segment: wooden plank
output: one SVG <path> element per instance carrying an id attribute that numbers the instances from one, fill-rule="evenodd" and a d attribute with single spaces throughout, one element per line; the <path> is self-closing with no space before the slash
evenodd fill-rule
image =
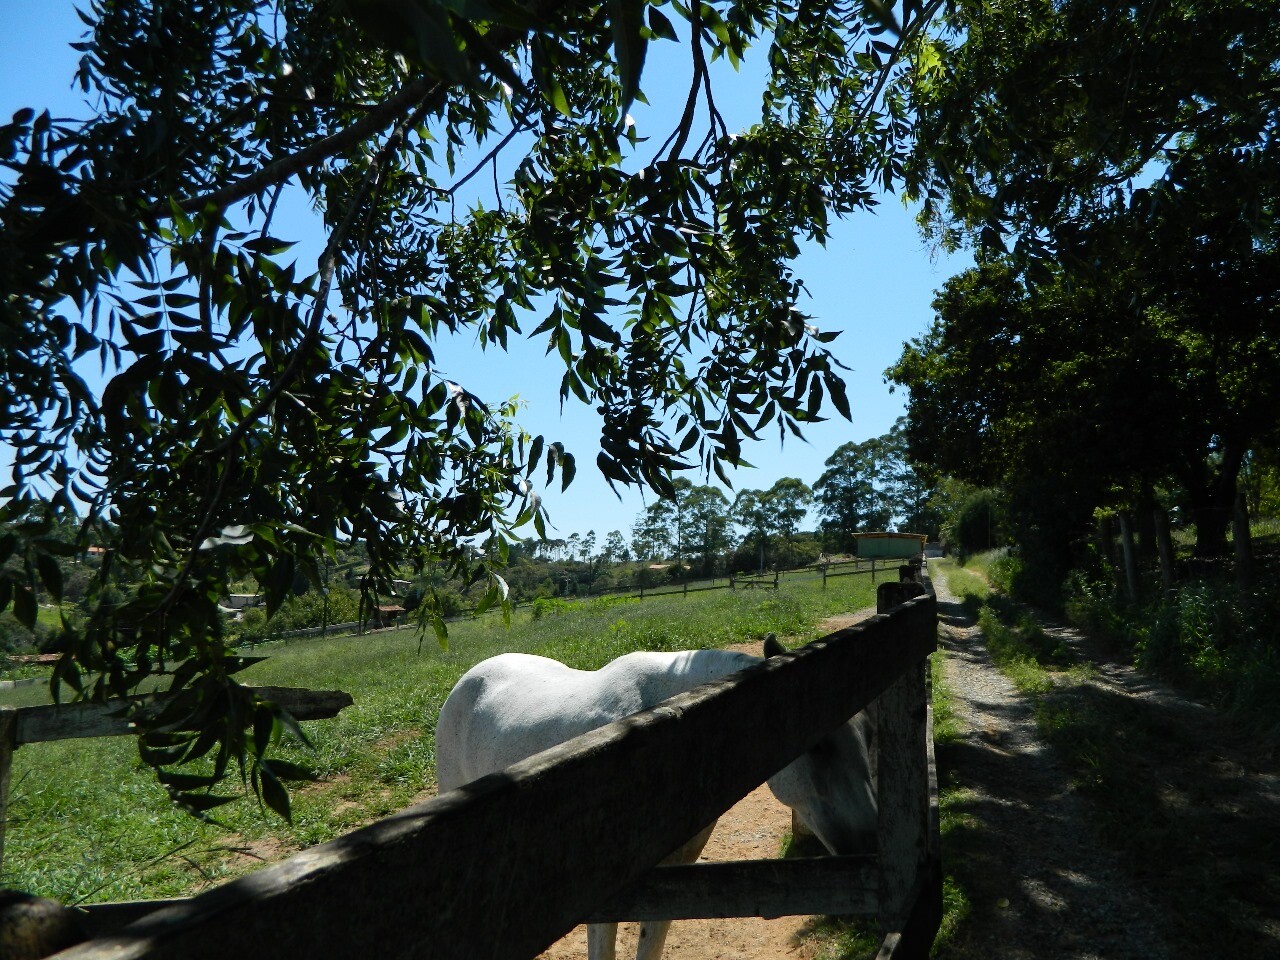
<path id="1" fill-rule="evenodd" d="M 172 899 L 115 902 L 89 904 L 85 904 L 75 908 L 81 915 L 81 924 L 90 937 L 98 937 L 112 933 L 158 910 L 188 903 L 191 898 L 172 898 Z"/>
<path id="2" fill-rule="evenodd" d="M 124 700 L 104 703 L 79 702 L 17 708 L 17 745 L 49 741 L 93 737 L 129 735 L 136 731 L 120 713 L 125 705 Z M 349 694 L 339 690 L 319 691 L 285 687 L 263 686 L 252 688 L 264 699 L 279 703 L 298 720 L 312 720 L 332 717 L 354 702 Z M 148 698 L 149 709 L 159 710 L 163 696 Z"/>
<path id="3" fill-rule="evenodd" d="M 874 855 L 709 863 L 656 867 L 636 884 L 579 922 L 603 922 L 750 917 L 771 918 L 810 914 L 875 917 L 878 903 L 878 867 Z M 187 903 L 188 899 L 178 899 L 94 904 L 83 906 L 86 927 L 95 937 L 115 931 L 158 910 Z"/>
<path id="4" fill-rule="evenodd" d="M 0 708 L 0 869 L 3 865 L 4 845 L 7 821 L 7 811 L 11 785 L 12 754 L 16 747 L 17 708 L 5 706 Z"/>
<path id="5" fill-rule="evenodd" d="M 887 932 L 901 930 L 912 908 L 921 867 L 926 863 L 928 823 L 927 720 L 924 674 L 927 663 L 912 664 L 880 699 L 877 736 L 879 821 L 877 839 L 881 871 L 880 927 Z"/>
<path id="6" fill-rule="evenodd" d="M 909 665 L 920 662 L 935 646 L 936 602 L 927 596 L 723 680 L 705 685 L 413 808 L 140 920 L 119 933 L 64 952 L 59 960 L 223 960 L 227 957 L 311 960 L 318 956 L 385 956 L 442 960 L 528 960 L 635 882 L 667 855 L 804 749 L 877 696 Z"/>
<path id="7" fill-rule="evenodd" d="M 640 881 L 588 916 L 581 922 L 601 922 L 748 917 L 775 917 L 818 914 L 876 917 L 878 898 L 878 868 L 875 856 L 844 856 L 658 866 Z"/>

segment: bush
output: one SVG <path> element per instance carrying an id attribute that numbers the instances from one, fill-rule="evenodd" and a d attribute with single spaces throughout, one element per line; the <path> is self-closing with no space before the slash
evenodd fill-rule
<path id="1" fill-rule="evenodd" d="M 539 620 L 549 615 L 558 615 L 578 606 L 577 602 L 551 597 L 540 597 L 533 602 L 531 610 L 531 616 L 534 621 Z"/>
<path id="2" fill-rule="evenodd" d="M 1076 571 L 1066 579 L 1066 610 L 1071 620 L 1092 634 L 1132 649 L 1136 663 L 1144 669 L 1185 686 L 1227 708 L 1280 731 L 1280 581 L 1274 570 L 1248 592 L 1228 581 L 1198 580 L 1184 583 L 1175 594 L 1139 608 L 1120 603 L 1111 586 Z"/>
<path id="3" fill-rule="evenodd" d="M 321 591 L 312 590 L 286 600 L 268 623 L 267 632 L 273 635 L 292 631 L 319 627 L 326 624 L 341 624 L 357 621 L 360 617 L 360 594 L 354 590 L 341 585 L 329 587 L 327 596 Z"/>
<path id="4" fill-rule="evenodd" d="M 1004 508 L 999 491 L 992 489 L 982 489 L 974 492 L 963 500 L 954 516 L 943 525 L 942 537 L 962 561 L 971 554 L 994 549 L 1004 540 L 1005 534 Z"/>
<path id="5" fill-rule="evenodd" d="M 263 641 L 266 637 L 267 629 L 267 618 L 264 610 L 258 607 L 250 607 L 242 611 L 236 627 L 241 643 L 255 643 Z"/>

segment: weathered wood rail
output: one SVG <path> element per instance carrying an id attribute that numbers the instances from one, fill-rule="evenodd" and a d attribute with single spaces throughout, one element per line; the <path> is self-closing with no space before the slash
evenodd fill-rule
<path id="1" fill-rule="evenodd" d="M 695 689 L 410 809 L 189 900 L 168 903 L 117 931 L 58 954 L 59 960 L 225 960 L 313 960 L 317 955 L 527 960 L 585 920 L 839 913 L 878 917 L 886 935 L 880 958 L 925 956 L 937 928 L 941 900 L 936 841 L 936 785 L 931 780 L 931 740 L 925 669 L 936 642 L 936 602 L 927 590 L 890 611 L 730 677 Z M 660 860 L 829 731 L 877 701 L 879 848 L 876 856 L 655 867 Z M 922 591 L 917 584 L 882 584 L 889 602 Z"/>

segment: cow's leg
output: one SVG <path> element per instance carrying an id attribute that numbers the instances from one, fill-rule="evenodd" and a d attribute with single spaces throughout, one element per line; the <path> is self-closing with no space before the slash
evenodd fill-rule
<path id="1" fill-rule="evenodd" d="M 588 960 L 615 960 L 616 954 L 616 941 L 618 929 L 618 923 L 588 924 Z"/>
<path id="2" fill-rule="evenodd" d="M 636 960 L 659 960 L 672 922 L 668 921 L 645 921 L 640 924 Z M 661 862 L 665 865 L 685 864 L 695 862 L 708 841 L 714 827 L 714 822 Z"/>

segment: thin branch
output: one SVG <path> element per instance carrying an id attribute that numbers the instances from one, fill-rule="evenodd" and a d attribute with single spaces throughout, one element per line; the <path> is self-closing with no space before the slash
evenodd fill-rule
<path id="1" fill-rule="evenodd" d="M 443 82 L 430 77 L 421 77 L 406 84 L 401 90 L 349 127 L 291 154 L 224 188 L 180 202 L 178 207 L 184 212 L 195 212 L 210 206 L 221 210 L 270 186 L 286 181 L 296 174 L 344 151 L 373 136 L 399 120 L 405 111 L 431 97 L 439 96 L 447 89 Z"/>
<path id="2" fill-rule="evenodd" d="M 661 146 L 655 156 L 659 156 L 667 152 L 668 145 L 675 141 L 674 145 L 667 155 L 669 159 L 677 159 L 684 148 L 690 133 L 699 90 L 705 68 L 705 61 L 702 54 L 701 22 L 699 5 L 695 3 L 691 7 L 691 42 L 694 52 L 694 72 L 684 110 L 677 127 Z"/>
<path id="3" fill-rule="evenodd" d="M 499 153 L 519 134 L 533 129 L 533 124 L 525 125 L 531 108 L 528 105 L 510 131 L 463 177 L 444 192 L 447 196 L 454 197 L 457 191 L 473 178 L 489 163 L 496 160 Z"/>
<path id="4" fill-rule="evenodd" d="M 924 27 L 929 24 L 944 5 L 947 0 L 934 0 L 922 12 L 910 28 L 904 29 L 888 60 L 882 67 L 878 75 L 876 83 L 862 110 L 851 125 L 852 130 L 860 127 L 878 102 L 893 69 L 901 59 L 908 42 L 924 31 Z"/>

